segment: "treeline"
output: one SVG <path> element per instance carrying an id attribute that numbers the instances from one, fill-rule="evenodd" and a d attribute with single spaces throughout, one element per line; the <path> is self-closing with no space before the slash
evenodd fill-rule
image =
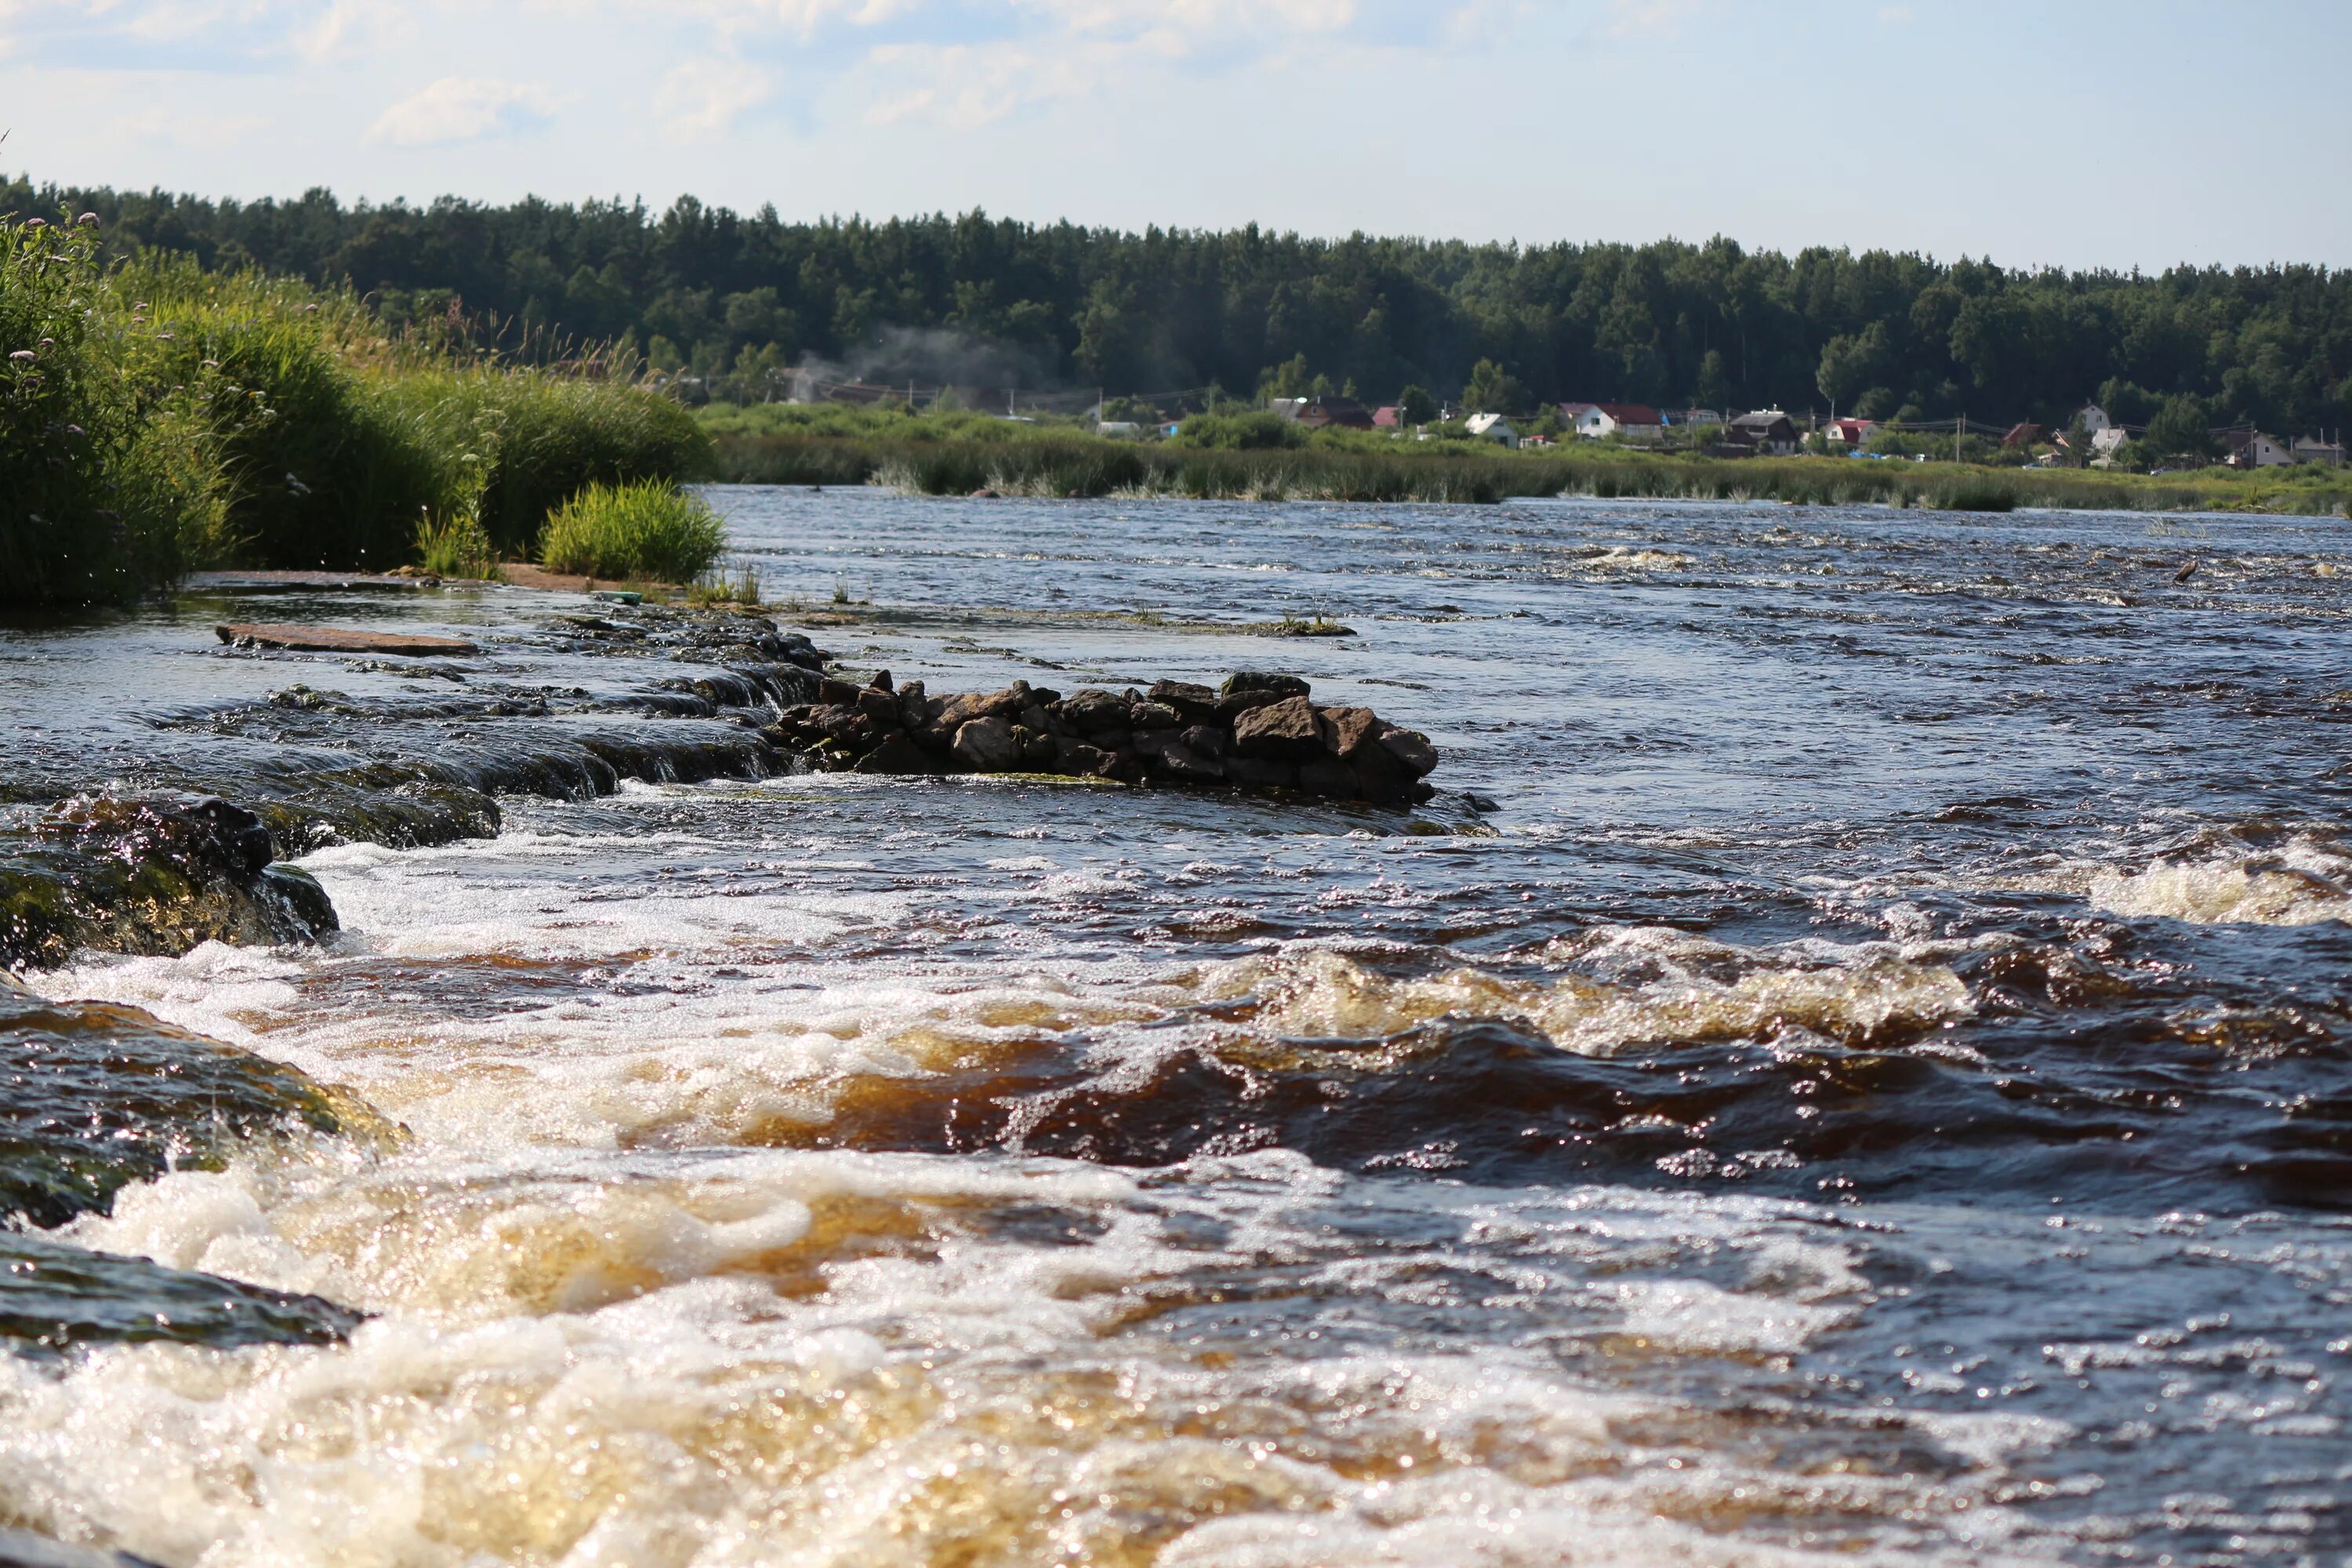
<path id="1" fill-rule="evenodd" d="M 2056 426 L 2088 397 L 2135 425 L 2162 411 L 2294 433 L 2352 424 L 2352 274 L 2312 266 L 2171 269 L 2157 275 L 2007 269 L 1988 261 L 1811 247 L 1791 257 L 1732 242 L 1521 246 L 1362 237 L 1327 241 L 1259 230 L 1123 232 L 963 216 L 788 223 L 768 206 L 750 216 L 682 198 L 664 213 L 621 202 L 344 205 L 322 189 L 285 203 L 35 186 L 0 184 L 0 212 L 95 211 L 113 244 L 184 250 L 213 268 L 249 266 L 361 289 L 394 323 L 435 317 L 497 318 L 523 352 L 555 356 L 582 342 L 617 342 L 728 396 L 754 395 L 791 366 L 815 358 L 880 381 L 980 378 L 977 363 L 1032 380 L 1131 393 L 1214 386 L 1243 395 L 1303 366 L 1332 389 L 1383 401 L 1411 383 L 1455 396 L 1479 361 L 1496 361 L 1529 401 L 1584 398 L 1717 407 L 1826 407 L 1870 417 L 2026 419 Z"/>

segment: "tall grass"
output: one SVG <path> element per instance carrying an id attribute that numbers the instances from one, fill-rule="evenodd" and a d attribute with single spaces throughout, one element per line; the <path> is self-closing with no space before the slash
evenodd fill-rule
<path id="1" fill-rule="evenodd" d="M 218 443 L 239 424 L 266 420 L 267 411 L 241 402 L 227 374 L 201 364 L 173 375 L 173 337 L 142 310 L 121 308 L 108 294 L 94 223 L 0 219 L 0 602 L 118 599 L 152 587 L 218 553 L 227 537 L 229 486 L 215 458 Z"/>
<path id="2" fill-rule="evenodd" d="M 252 273 L 206 273 L 186 259 L 146 256 L 110 268 L 101 258 L 95 224 L 0 217 L 0 603 L 123 599 L 204 564 L 392 569 L 427 546 L 479 563 L 479 542 L 452 533 L 461 518 L 498 552 L 527 553 L 551 510 L 591 483 L 682 478 L 708 465 L 710 443 L 681 405 L 633 384 L 466 358 L 446 342 L 393 334 L 352 294 Z"/>
<path id="3" fill-rule="evenodd" d="M 698 497 L 661 479 L 590 484 L 550 515 L 541 543 L 541 563 L 552 571 L 614 580 L 692 584 L 713 567 L 724 547 L 724 528 L 709 505 Z"/>

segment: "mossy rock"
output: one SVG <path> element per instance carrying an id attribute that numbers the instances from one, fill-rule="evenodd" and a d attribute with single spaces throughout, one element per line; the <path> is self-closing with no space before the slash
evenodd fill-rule
<path id="1" fill-rule="evenodd" d="M 264 1343 L 327 1344 L 345 1340 L 365 1315 L 314 1296 L 292 1294 L 160 1265 L 146 1259 L 93 1252 L 35 1236 L 0 1232 L 0 1341 L 18 1355 L 54 1356 L 88 1345 L 164 1342 L 226 1349 Z"/>
<path id="2" fill-rule="evenodd" d="M 102 1004 L 54 1004 L 20 994 L 0 996 L 0 1216 L 51 1226 L 87 1212 L 104 1212 L 121 1187 L 181 1168 L 216 1168 L 239 1140 L 307 1131 L 380 1141 L 397 1136 L 395 1129 L 349 1092 L 319 1084 L 299 1070 L 174 1027 L 136 1008 Z"/>

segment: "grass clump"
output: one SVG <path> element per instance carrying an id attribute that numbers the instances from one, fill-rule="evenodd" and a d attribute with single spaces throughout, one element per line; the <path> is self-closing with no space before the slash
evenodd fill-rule
<path id="1" fill-rule="evenodd" d="M 725 545 L 723 525 L 702 498 L 661 479 L 592 483 L 549 516 L 540 544 L 541 562 L 550 570 L 595 578 L 690 584 L 703 577 L 716 563 Z"/>

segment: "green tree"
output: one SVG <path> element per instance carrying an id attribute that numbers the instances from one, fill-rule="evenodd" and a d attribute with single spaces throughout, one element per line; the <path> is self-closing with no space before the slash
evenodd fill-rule
<path id="1" fill-rule="evenodd" d="M 1437 418 L 1439 411 L 1436 402 L 1427 390 L 1417 384 L 1407 384 L 1398 395 L 1397 405 L 1400 425 L 1416 426 L 1429 424 Z"/>
<path id="2" fill-rule="evenodd" d="M 2209 430 L 2207 412 L 2196 398 L 2182 394 L 2168 398 L 2150 419 L 2139 444 L 2155 458 L 2210 457 L 2218 447 Z"/>
<path id="3" fill-rule="evenodd" d="M 1481 359 L 1474 367 L 1464 392 L 1464 403 L 1471 413 L 1514 414 L 1524 405 L 1524 391 L 1519 382 L 1491 359 Z"/>

